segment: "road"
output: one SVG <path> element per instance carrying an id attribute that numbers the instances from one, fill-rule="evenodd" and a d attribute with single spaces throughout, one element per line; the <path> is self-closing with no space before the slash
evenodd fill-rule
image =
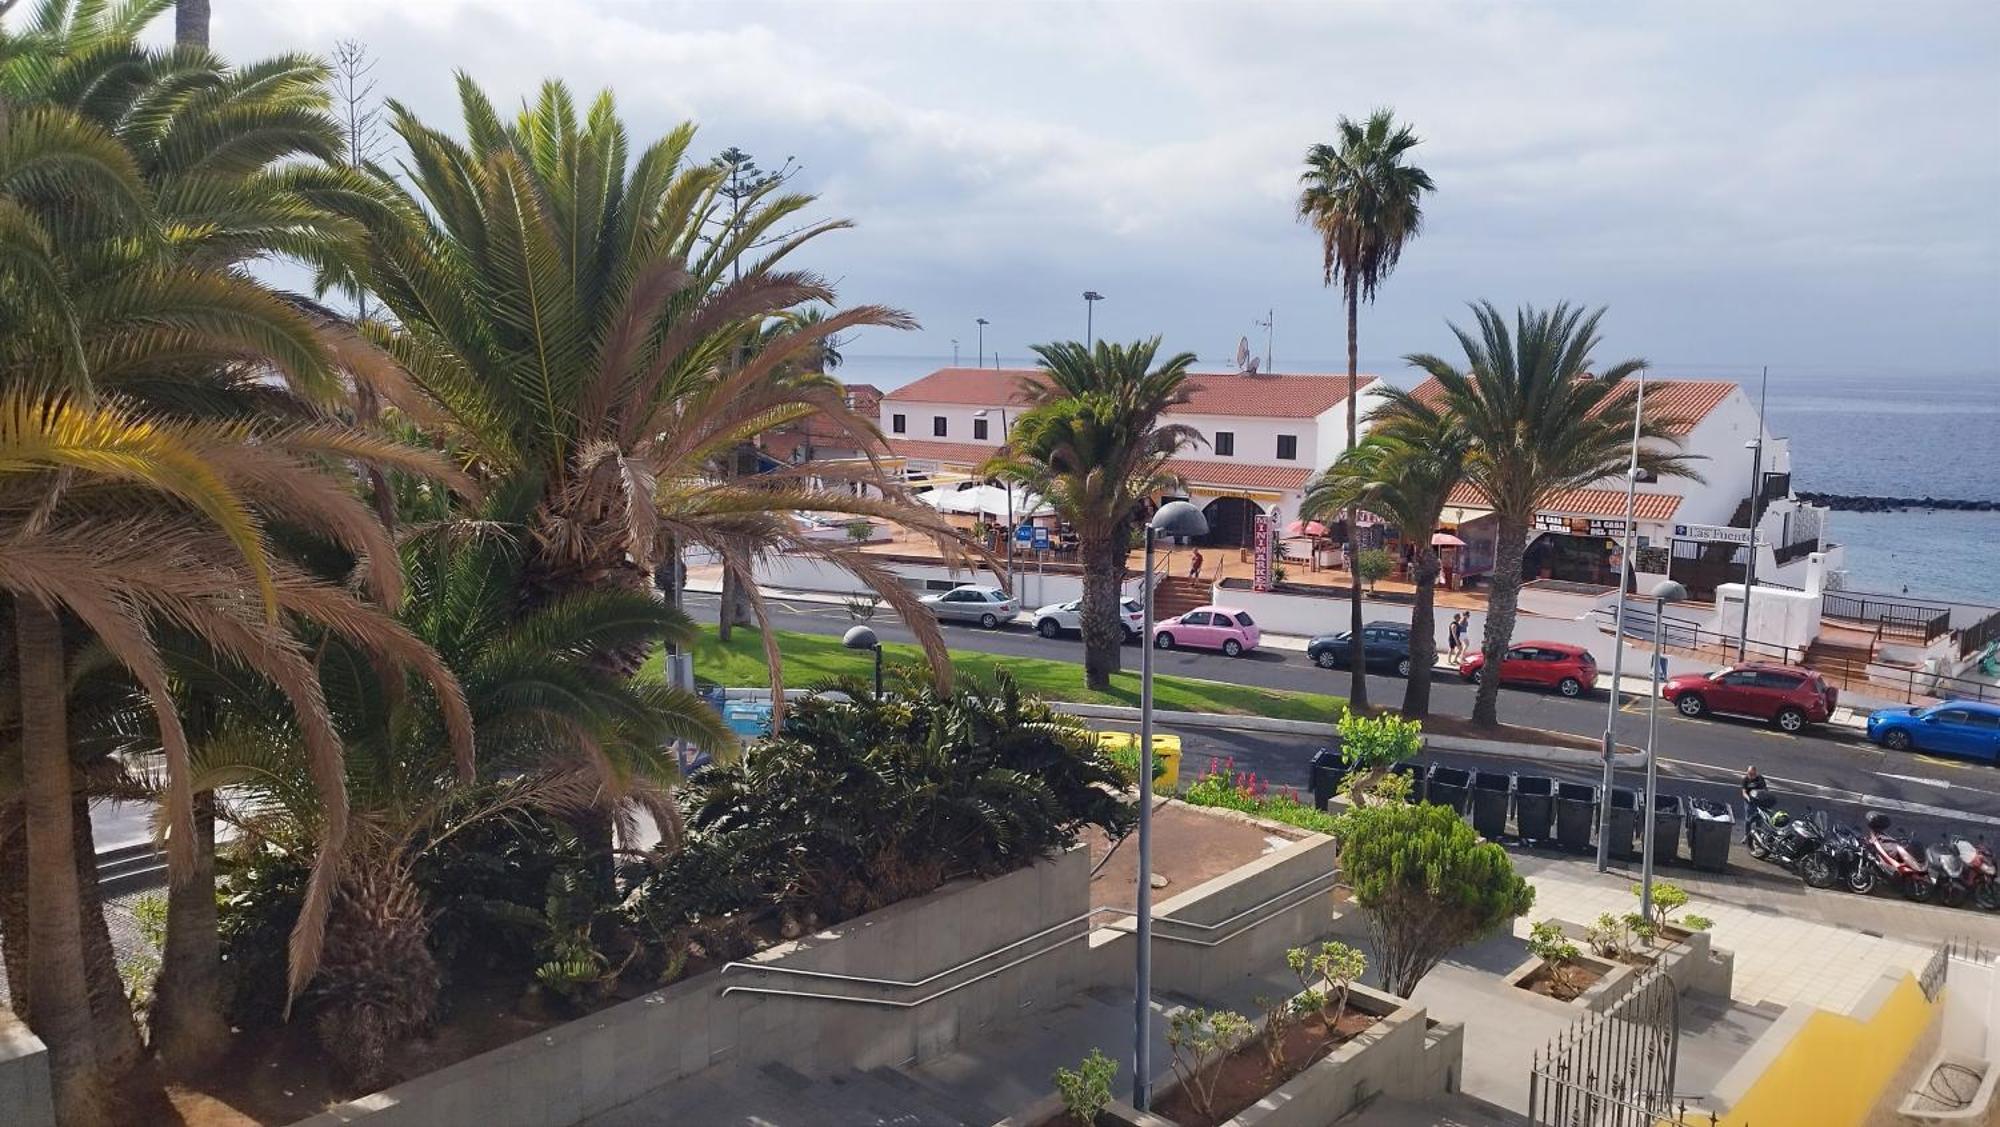
<path id="1" fill-rule="evenodd" d="M 1663 706 L 1658 715 L 1661 774 L 1685 794 L 1736 799 L 1735 785 L 1746 765 L 1756 763 L 1788 810 L 1823 806 L 1858 824 L 1862 808 L 1886 807 L 1900 823 L 1929 832 L 1946 825 L 2000 840 L 2000 772 L 1989 766 L 1918 755 L 1890 753 L 1845 730 L 1830 729 L 1789 736 L 1762 724 L 1725 719 L 1688 720 Z M 1155 672 L 1278 689 L 1345 693 L 1348 673 L 1318 669 L 1299 652 L 1262 648 L 1238 659 L 1191 651 L 1155 651 Z M 1275 782 L 1305 785 L 1309 740 L 1246 733 L 1184 733 L 1189 757 L 1221 754 Z M 1551 694 L 1503 689 L 1501 712 L 1506 722 L 1598 738 L 1603 734 L 1607 708 L 1605 695 L 1573 701 Z M 1073 638 L 1045 640 L 1023 625 L 993 630 L 949 624 L 944 627 L 950 647 L 1009 656 L 1081 661 L 1081 644 Z M 768 608 L 775 629 L 839 637 L 852 623 L 843 605 L 773 599 Z M 1441 715 L 1470 716 L 1474 688 L 1448 676 L 1433 683 L 1433 710 Z M 1622 744 L 1643 745 L 1647 720 L 1645 700 L 1630 700 L 1620 709 L 1616 736 Z M 913 642 L 908 629 L 884 608 L 869 623 L 885 642 Z M 1394 677 L 1369 677 L 1371 700 L 1391 703 L 1401 700 L 1402 682 Z M 684 602 L 699 622 L 715 619 L 716 597 L 691 591 Z M 1619 785 L 1639 786 L 1639 772 L 1620 772 Z M 1580 781 L 1597 781 L 1594 772 L 1567 772 Z M 1138 650 L 1127 649 L 1128 665 L 1136 665 Z"/>

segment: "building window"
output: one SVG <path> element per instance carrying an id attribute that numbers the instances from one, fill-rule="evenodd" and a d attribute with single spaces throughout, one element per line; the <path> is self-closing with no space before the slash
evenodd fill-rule
<path id="1" fill-rule="evenodd" d="M 985 441 L 988 436 L 988 421 L 983 418 L 974 418 L 973 423 L 973 438 L 977 441 Z"/>
<path id="2" fill-rule="evenodd" d="M 906 433 L 906 416 L 901 413 L 892 414 L 892 432 L 896 434 L 901 434 Z"/>
<path id="3" fill-rule="evenodd" d="M 1278 460 L 1297 460 L 1297 440 L 1295 435 L 1278 435 L 1277 439 L 1276 456 Z"/>
<path id="4" fill-rule="evenodd" d="M 946 437 L 948 433 L 948 421 L 947 417 L 941 416 L 934 416 L 933 431 L 935 437 Z"/>
<path id="5" fill-rule="evenodd" d="M 1213 452 L 1218 456 L 1233 456 L 1234 450 L 1234 432 L 1227 432 L 1217 431 L 1213 439 Z"/>

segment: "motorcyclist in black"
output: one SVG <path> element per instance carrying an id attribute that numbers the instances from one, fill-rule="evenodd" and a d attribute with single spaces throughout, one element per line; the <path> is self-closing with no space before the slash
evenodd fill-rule
<path id="1" fill-rule="evenodd" d="M 1745 837 L 1746 845 L 1749 840 L 1750 809 L 1753 808 L 1761 812 L 1768 811 L 1774 801 L 1769 794 L 1767 782 L 1754 765 L 1749 765 L 1741 782 L 1741 791 L 1746 802 Z"/>

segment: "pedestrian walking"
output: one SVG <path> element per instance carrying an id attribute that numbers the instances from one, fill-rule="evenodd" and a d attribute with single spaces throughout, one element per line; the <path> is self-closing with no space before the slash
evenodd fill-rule
<path id="1" fill-rule="evenodd" d="M 1458 664 L 1462 656 L 1462 614 L 1454 613 L 1449 620 L 1447 634 L 1447 652 L 1449 661 L 1454 665 Z"/>
<path id="2" fill-rule="evenodd" d="M 1195 579 L 1200 577 L 1203 564 L 1202 553 L 1197 549 L 1192 552 L 1188 574 L 1188 578 Z"/>

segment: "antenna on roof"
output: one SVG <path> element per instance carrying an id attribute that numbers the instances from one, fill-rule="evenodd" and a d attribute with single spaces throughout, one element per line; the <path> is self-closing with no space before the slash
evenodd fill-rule
<path id="1" fill-rule="evenodd" d="M 1274 331 L 1275 312 L 1274 308 L 1269 308 L 1265 319 L 1253 321 L 1257 326 L 1265 328 L 1267 337 L 1264 359 L 1264 368 L 1269 371 L 1275 372 L 1274 363 L 1272 357 L 1272 342 Z"/>

